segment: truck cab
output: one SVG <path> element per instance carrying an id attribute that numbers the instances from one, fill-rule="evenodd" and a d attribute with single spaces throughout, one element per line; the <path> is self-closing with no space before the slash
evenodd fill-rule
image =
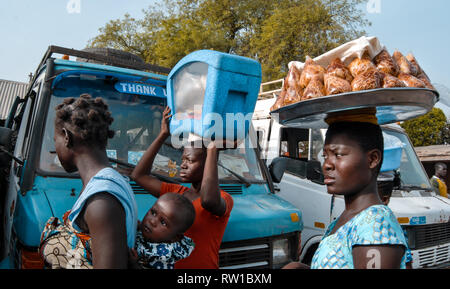
<path id="1" fill-rule="evenodd" d="M 111 129 L 115 131 L 115 137 L 108 142 L 107 153 L 112 167 L 125 176 L 129 176 L 131 171 L 145 151 L 159 133 L 162 113 L 167 103 L 166 82 L 169 69 L 145 63 L 132 57 L 124 58 L 115 54 L 108 54 L 114 50 L 91 51 L 81 51 L 54 46 L 50 46 L 32 80 L 25 98 L 12 107 L 10 115 L 13 120 L 9 126 L 0 129 L 2 146 L 10 144 L 3 156 L 9 159 L 8 173 L 0 176 L 8 185 L 2 203 L 3 232 L 0 268 L 43 268 L 38 251 L 41 233 L 47 220 L 52 216 L 60 218 L 73 205 L 81 192 L 82 183 L 78 173 L 69 174 L 63 170 L 56 154 L 53 142 L 55 107 L 67 97 L 77 97 L 83 93 L 88 93 L 94 97 L 102 97 L 107 103 L 114 119 Z M 234 200 L 234 206 L 221 245 L 219 267 L 224 268 L 278 268 L 293 260 L 298 259 L 297 251 L 303 226 L 301 212 L 287 201 L 274 194 L 273 185 L 269 171 L 259 157 L 259 150 L 253 144 L 244 148 L 222 151 L 219 157 L 222 165 L 219 169 L 220 188 L 231 194 Z M 155 161 L 152 174 L 165 182 L 180 183 L 179 171 L 182 151 L 173 147 L 169 140 L 161 149 Z M 138 206 L 138 218 L 141 219 L 157 199 L 134 182 L 130 180 Z M 245 141 L 250 144 L 256 142 L 255 131 L 251 130 Z"/>
<path id="2" fill-rule="evenodd" d="M 277 195 L 293 204 L 303 212 L 304 229 L 302 233 L 301 262 L 309 263 L 329 224 L 341 214 L 345 207 L 344 198 L 338 196 L 334 197 L 328 193 L 323 181 L 323 176 L 321 170 L 321 152 L 324 143 L 326 130 L 293 128 L 280 125 L 276 119 L 272 118 L 269 111 L 276 99 L 269 96 L 269 98 L 258 100 L 253 119 L 253 124 L 257 133 L 262 155 L 269 166 L 281 158 L 287 159 L 285 172 L 276 189 Z M 412 268 L 444 267 L 450 265 L 450 201 L 434 193 L 426 173 L 416 154 L 412 145 L 404 130 L 398 125 L 382 125 L 383 135 L 394 137 L 403 143 L 401 164 L 397 172 L 400 176 L 400 184 L 394 187 L 389 206 L 396 216 L 407 237 L 413 258 Z M 277 91 L 269 92 L 276 95 Z"/>

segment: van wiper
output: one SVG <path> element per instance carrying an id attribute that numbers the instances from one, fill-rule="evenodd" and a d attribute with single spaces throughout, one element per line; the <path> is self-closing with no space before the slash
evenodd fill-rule
<path id="1" fill-rule="evenodd" d="M 408 191 L 419 190 L 427 191 L 431 191 L 431 189 L 429 188 L 424 188 L 420 186 L 412 185 L 402 185 L 398 188 L 401 189 Z"/>
<path id="2" fill-rule="evenodd" d="M 243 177 L 227 168 L 228 167 L 223 166 L 220 162 L 218 162 L 218 166 L 219 166 L 224 169 L 230 173 L 240 181 L 248 188 L 251 184 Z"/>
<path id="3" fill-rule="evenodd" d="M 158 174 L 151 172 L 150 174 L 159 179 L 165 182 L 178 184 L 182 184 L 174 179 Z M 136 166 L 127 162 L 121 161 L 117 159 L 108 157 L 108 160 L 119 165 L 133 169 L 136 167 Z"/>

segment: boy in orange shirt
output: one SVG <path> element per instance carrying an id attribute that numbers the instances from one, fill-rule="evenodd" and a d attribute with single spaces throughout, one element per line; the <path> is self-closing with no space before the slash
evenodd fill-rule
<path id="1" fill-rule="evenodd" d="M 133 180 L 157 198 L 169 192 L 181 194 L 188 198 L 194 206 L 196 213 L 196 217 L 193 224 L 185 235 L 193 240 L 196 245 L 191 255 L 175 264 L 175 269 L 219 269 L 219 249 L 233 205 L 233 199 L 228 193 L 219 189 L 218 172 L 218 158 L 219 150 L 213 141 L 205 148 L 185 147 L 183 153 L 180 174 L 181 180 L 192 184 L 190 188 L 174 184 L 165 183 L 149 175 L 155 158 L 163 143 L 170 135 L 169 125 L 170 113 L 170 108 L 166 107 L 163 116 L 160 133 L 144 154 L 131 175 Z"/>

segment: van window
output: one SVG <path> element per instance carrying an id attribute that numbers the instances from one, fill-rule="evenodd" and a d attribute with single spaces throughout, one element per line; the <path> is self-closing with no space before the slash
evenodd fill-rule
<path id="1" fill-rule="evenodd" d="M 301 162 L 289 163 L 286 168 L 286 171 L 300 177 L 306 177 L 306 170 L 308 161 L 319 161 L 322 147 L 323 147 L 323 138 L 320 130 L 311 130 L 307 129 L 284 127 L 286 128 L 282 128 L 280 143 L 280 156 L 288 157 L 292 159 L 300 160 Z M 310 141 L 310 133 L 311 135 L 311 144 Z"/>
<path id="2" fill-rule="evenodd" d="M 108 141 L 107 150 L 108 157 L 136 165 L 148 147 L 159 134 L 161 123 L 162 113 L 166 104 L 166 98 L 160 97 L 122 93 L 115 89 L 114 81 L 100 77 L 85 78 L 68 76 L 63 78 L 56 84 L 52 94 L 48 111 L 40 157 L 40 170 L 45 174 L 65 174 L 56 154 L 53 139 L 54 129 L 55 107 L 62 102 L 64 98 L 78 96 L 84 93 L 89 93 L 93 98 L 102 97 L 108 105 L 114 119 L 111 129 L 115 131 L 115 137 Z M 219 158 L 221 165 L 245 178 L 251 183 L 262 183 L 266 182 L 256 154 L 256 136 L 249 134 L 245 148 L 221 151 Z M 170 144 L 169 138 L 159 152 L 154 162 L 153 173 L 181 180 L 179 178 L 182 150 L 173 148 Z M 218 172 L 221 183 L 239 183 L 238 179 L 227 170 L 220 167 Z M 117 168 L 122 174 L 128 174 L 132 172 L 112 163 L 113 167 Z"/>

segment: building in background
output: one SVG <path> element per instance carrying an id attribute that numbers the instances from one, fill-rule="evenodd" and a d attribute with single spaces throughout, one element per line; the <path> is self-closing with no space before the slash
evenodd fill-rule
<path id="1" fill-rule="evenodd" d="M 7 118 L 11 107 L 13 103 L 16 96 L 23 98 L 25 94 L 27 89 L 28 83 L 26 83 L 0 79 L 0 125 L 4 125 L 4 122 Z"/>

